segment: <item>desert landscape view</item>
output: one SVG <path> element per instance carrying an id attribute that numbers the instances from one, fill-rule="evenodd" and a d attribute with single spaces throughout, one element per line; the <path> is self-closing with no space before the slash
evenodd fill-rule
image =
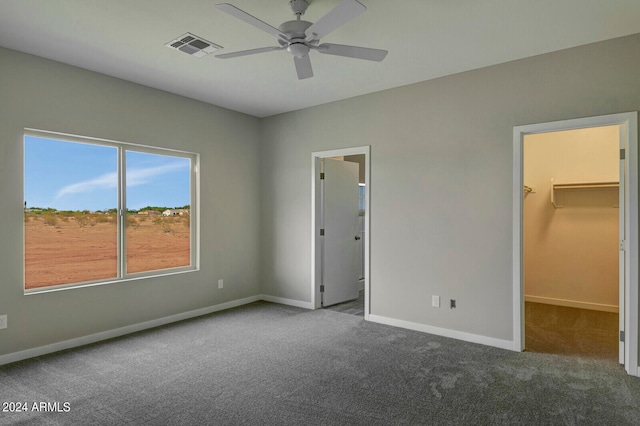
<path id="1" fill-rule="evenodd" d="M 31 289 L 66 284 L 108 279 L 117 277 L 117 219 L 115 214 L 79 212 L 34 211 L 25 211 L 24 221 L 25 245 L 25 289 Z M 159 214 L 150 215 L 146 214 L 128 213 L 126 217 L 126 264 L 127 274 L 185 266 L 190 265 L 190 218 L 188 214 L 164 217 Z"/>

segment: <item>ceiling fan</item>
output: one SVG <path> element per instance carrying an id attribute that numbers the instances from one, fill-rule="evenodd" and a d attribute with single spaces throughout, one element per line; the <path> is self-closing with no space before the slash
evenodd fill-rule
<path id="1" fill-rule="evenodd" d="M 276 37 L 279 46 L 266 47 L 216 55 L 217 58 L 227 59 L 272 51 L 285 50 L 292 54 L 299 80 L 314 76 L 309 56 L 309 51 L 314 50 L 320 53 L 381 62 L 389 52 L 383 50 L 329 43 L 319 44 L 320 39 L 344 24 L 366 11 L 366 7 L 357 0 L 344 0 L 315 23 L 301 20 L 301 16 L 305 13 L 309 4 L 309 0 L 290 0 L 289 5 L 297 19 L 285 22 L 276 28 L 260 20 L 238 8 L 228 3 L 216 4 L 217 8 L 251 25 Z"/>

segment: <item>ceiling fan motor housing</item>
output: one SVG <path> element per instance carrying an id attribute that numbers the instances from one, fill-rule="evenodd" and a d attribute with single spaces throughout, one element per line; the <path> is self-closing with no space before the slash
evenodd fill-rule
<path id="1" fill-rule="evenodd" d="M 287 46 L 287 50 L 293 55 L 297 57 L 303 57 L 307 55 L 310 49 L 306 40 L 305 41 L 306 36 L 305 32 L 312 24 L 311 22 L 300 20 L 293 20 L 291 21 L 287 21 L 280 25 L 278 29 L 287 36 L 287 40 L 280 39 L 279 41 L 282 46 Z"/>
<path id="2" fill-rule="evenodd" d="M 307 21 L 301 20 L 292 20 L 282 23 L 278 28 L 280 31 L 288 36 L 289 40 L 297 39 L 299 38 L 304 40 L 306 37 L 305 31 L 313 24 Z"/>

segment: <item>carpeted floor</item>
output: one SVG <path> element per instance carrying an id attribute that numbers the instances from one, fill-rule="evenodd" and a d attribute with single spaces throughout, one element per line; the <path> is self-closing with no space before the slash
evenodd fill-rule
<path id="1" fill-rule="evenodd" d="M 607 358 L 613 360 L 618 360 L 618 314 L 606 312 L 537 303 L 525 302 L 525 347 L 527 351 L 565 355 L 575 355 L 588 357 Z"/>
<path id="2" fill-rule="evenodd" d="M 27 402 L 29 412 L 9 413 L 0 411 L 0 424 L 77 425 L 350 425 L 431 424 L 435 425 L 500 424 L 549 425 L 553 424 L 640 425 L 640 379 L 626 375 L 617 363 L 602 359 L 527 352 L 518 353 L 367 322 L 360 317 L 329 310 L 312 311 L 262 302 L 250 305 L 68 351 L 0 367 L 0 402 Z M 32 412 L 32 402 L 58 402 L 65 412 Z"/>
<path id="3" fill-rule="evenodd" d="M 532 352 L 604 358 L 614 360 L 618 359 L 618 314 L 606 312 L 573 308 L 539 303 L 525 302 L 525 326 L 526 350 Z M 358 299 L 331 306 L 325 309 L 364 317 L 364 290 L 361 290 Z"/>

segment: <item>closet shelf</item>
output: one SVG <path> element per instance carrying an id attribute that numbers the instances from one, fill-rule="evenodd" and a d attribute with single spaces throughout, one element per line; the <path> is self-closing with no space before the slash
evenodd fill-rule
<path id="1" fill-rule="evenodd" d="M 619 182 L 591 182 L 569 183 L 554 183 L 554 179 L 551 179 L 551 202 L 554 208 L 563 208 L 564 206 L 557 203 L 557 198 L 555 194 L 556 190 L 588 189 L 619 188 Z"/>

